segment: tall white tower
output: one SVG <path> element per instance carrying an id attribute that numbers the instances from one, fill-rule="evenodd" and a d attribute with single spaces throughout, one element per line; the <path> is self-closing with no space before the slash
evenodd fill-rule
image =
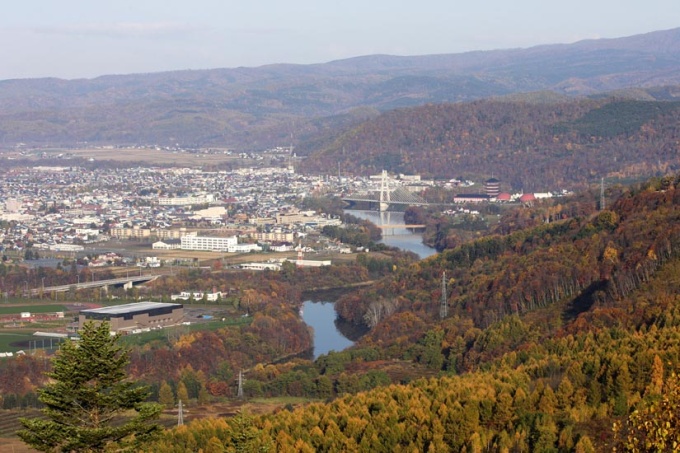
<path id="1" fill-rule="evenodd" d="M 386 170 L 383 170 L 381 177 L 380 196 L 380 200 L 379 211 L 383 212 L 388 210 L 390 202 L 390 194 L 388 180 L 388 175 Z"/>

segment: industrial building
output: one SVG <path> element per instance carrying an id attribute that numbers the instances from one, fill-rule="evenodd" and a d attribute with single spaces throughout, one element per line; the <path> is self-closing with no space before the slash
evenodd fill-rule
<path id="1" fill-rule="evenodd" d="M 110 323 L 110 328 L 112 332 L 123 332 L 128 331 L 132 332 L 136 329 L 141 329 L 174 325 L 181 323 L 184 315 L 183 304 L 167 303 L 150 302 L 149 301 L 79 311 L 79 328 L 82 328 L 85 323 L 89 321 L 99 322 L 106 321 Z"/>

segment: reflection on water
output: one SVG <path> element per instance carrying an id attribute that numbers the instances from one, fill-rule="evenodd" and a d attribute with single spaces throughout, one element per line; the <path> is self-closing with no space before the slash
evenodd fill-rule
<path id="1" fill-rule="evenodd" d="M 352 342 L 356 342 L 370 330 L 367 326 L 358 326 L 339 317 L 336 317 L 334 324 L 337 330 L 346 338 L 352 341 Z"/>
<path id="2" fill-rule="evenodd" d="M 428 257 L 437 253 L 435 249 L 427 246 L 422 243 L 422 234 L 403 228 L 397 228 L 388 230 L 383 233 L 383 238 L 380 242 L 393 247 L 397 247 L 403 250 L 414 252 L 422 259 Z M 369 211 L 345 210 L 345 213 L 350 214 L 356 217 L 369 220 L 377 225 L 401 224 L 405 224 L 403 212 L 387 212 Z"/>
<path id="3" fill-rule="evenodd" d="M 333 302 L 315 302 L 307 300 L 303 303 L 302 316 L 305 323 L 313 329 L 313 353 L 314 359 L 318 358 L 321 354 L 326 354 L 332 350 L 337 351 L 341 351 L 350 346 L 353 345 L 353 341 L 345 337 L 341 332 L 337 326 L 342 323 L 336 324 L 336 314 Z M 345 325 L 340 329 L 345 330 Z"/>
<path id="4" fill-rule="evenodd" d="M 310 294 L 311 298 L 317 300 L 308 300 L 303 303 L 302 316 L 305 323 L 313 329 L 313 359 L 332 351 L 341 351 L 350 346 L 366 333 L 365 329 L 337 318 L 333 302 L 327 302 L 337 298 L 339 294 L 323 293 L 314 295 Z M 387 245 L 416 253 L 422 259 L 437 253 L 435 249 L 425 246 L 422 242 L 422 234 L 403 228 L 396 228 L 386 232 L 381 242 Z M 347 210 L 345 212 L 360 218 L 367 219 L 378 225 L 391 224 L 405 224 L 403 213 L 399 212 L 382 213 L 374 211 L 363 211 Z"/>

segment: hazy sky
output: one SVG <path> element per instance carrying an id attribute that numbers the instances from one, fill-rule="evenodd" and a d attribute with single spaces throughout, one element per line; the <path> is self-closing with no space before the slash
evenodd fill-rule
<path id="1" fill-rule="evenodd" d="M 680 0 L 574 0 L 568 1 L 530 0 L 345 0 L 341 1 L 317 0 L 24 0 L 6 2 L 0 15 L 0 79 L 39 77 L 88 78 L 100 75 L 262 65 L 272 63 L 316 63 L 369 54 L 417 55 L 532 46 L 540 44 L 568 43 L 591 38 L 611 38 L 680 27 Z"/>

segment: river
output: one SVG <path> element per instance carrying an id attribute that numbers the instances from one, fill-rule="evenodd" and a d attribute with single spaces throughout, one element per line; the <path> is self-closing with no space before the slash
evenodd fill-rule
<path id="1" fill-rule="evenodd" d="M 354 342 L 342 334 L 338 329 L 336 322 L 337 316 L 334 307 L 334 302 L 324 301 L 316 301 L 308 300 L 303 303 L 302 314 L 302 318 L 307 325 L 313 328 L 313 356 L 315 361 L 321 354 L 326 354 L 332 350 L 336 351 L 340 351 L 354 344 Z"/>
<path id="2" fill-rule="evenodd" d="M 356 327 L 342 324 L 337 318 L 332 297 L 327 300 L 308 300 L 303 303 L 302 316 L 305 323 L 313 329 L 314 336 L 313 341 L 313 356 L 315 360 L 321 355 L 326 354 L 331 351 L 340 351 L 352 345 L 364 332 L 357 332 Z M 403 228 L 397 228 L 393 230 L 386 231 L 381 242 L 387 245 L 414 252 L 422 259 L 437 253 L 435 249 L 425 246 L 422 242 L 422 235 Z M 399 212 L 382 213 L 374 211 L 363 211 L 347 210 L 345 212 L 360 218 L 367 219 L 378 225 L 391 224 L 405 224 L 403 214 Z"/>
<path id="3" fill-rule="evenodd" d="M 422 243 L 422 234 L 403 228 L 396 228 L 394 229 L 384 230 L 383 238 L 380 242 L 390 246 L 397 247 L 401 249 L 414 252 L 422 259 L 433 255 L 437 253 L 435 249 L 427 246 Z M 377 225 L 401 225 L 405 224 L 403 212 L 387 212 L 369 211 L 345 210 L 344 212 L 360 218 L 369 220 Z"/>

